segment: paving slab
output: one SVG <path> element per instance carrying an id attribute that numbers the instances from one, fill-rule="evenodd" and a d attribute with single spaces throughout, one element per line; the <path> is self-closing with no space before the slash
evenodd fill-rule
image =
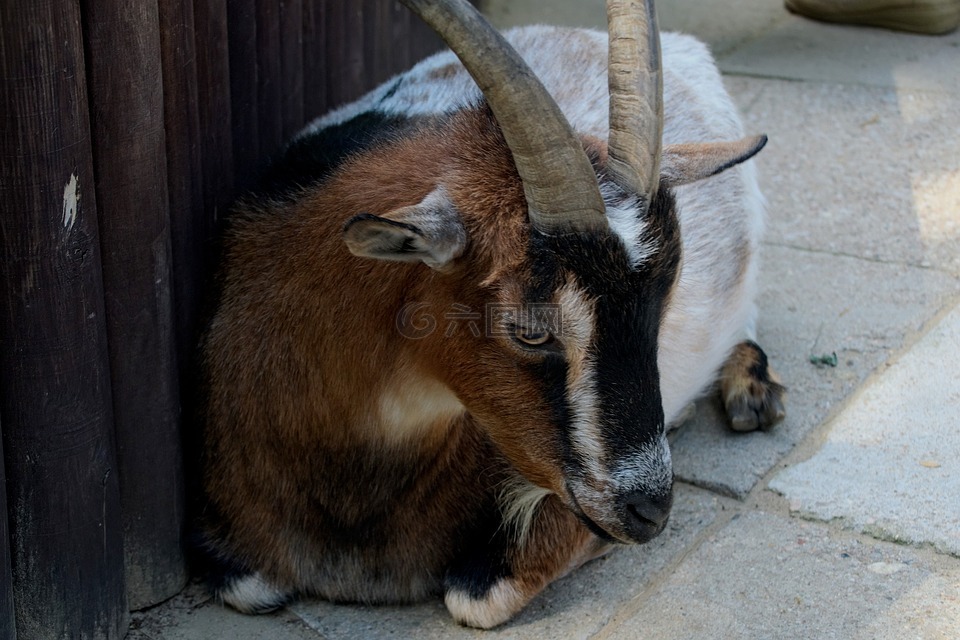
<path id="1" fill-rule="evenodd" d="M 658 20 L 662 30 L 695 34 L 710 45 L 716 56 L 760 36 L 781 21 L 790 19 L 780 0 L 733 0 L 723 3 L 723 11 L 716 11 L 719 5 L 701 0 L 673 0 L 657 3 Z M 515 0 L 481 0 L 480 8 L 494 25 L 501 29 L 520 25 L 539 24 L 586 27 L 606 30 L 605 0 L 578 0 L 574 2 L 519 2 Z"/>
<path id="2" fill-rule="evenodd" d="M 860 540 L 853 536 L 838 536 L 822 525 L 760 513 L 751 513 L 738 517 L 701 544 L 652 592 L 624 608 L 610 627 L 597 637 L 606 640 L 645 638 L 689 640 L 817 639 L 936 638 L 945 640 L 960 637 L 960 563 L 891 544 Z"/>
<path id="3" fill-rule="evenodd" d="M 925 323 L 960 293 L 955 277 L 939 271 L 777 246 L 766 246 L 763 253 L 758 339 L 788 388 L 786 420 L 769 432 L 735 433 L 727 428 L 714 394 L 698 404 L 696 416 L 671 435 L 675 472 L 680 479 L 734 497 L 743 498 L 774 465 L 817 426 L 877 368 L 904 345 L 904 338 L 920 331 Z M 815 366 L 809 357 L 836 353 L 838 366 Z"/>
<path id="4" fill-rule="evenodd" d="M 960 276 L 960 154 L 956 151 L 960 146 L 960 96 L 942 92 L 918 92 L 880 87 L 852 86 L 726 77 L 726 85 L 743 114 L 747 131 L 767 133 L 770 141 L 757 158 L 762 189 L 768 199 L 769 223 L 766 238 L 768 242 L 889 262 L 900 262 L 938 268 Z M 954 49 L 954 67 L 960 69 L 960 49 Z"/>
<path id="5" fill-rule="evenodd" d="M 606 556 L 585 566 L 549 587 L 516 618 L 497 630 L 485 632 L 461 627 L 454 623 L 440 601 L 416 606 L 392 607 L 374 607 L 335 605 L 324 602 L 300 603 L 291 608 L 304 622 L 330 640 L 375 640 L 383 638 L 415 638 L 419 640 L 484 638 L 537 639 L 547 638 L 582 639 L 590 638 L 607 624 L 621 605 L 639 593 L 713 522 L 721 506 L 713 495 L 691 488 L 679 487 L 668 529 L 651 543 L 641 546 L 617 548 Z"/>
<path id="6" fill-rule="evenodd" d="M 170 600 L 149 610 L 132 613 L 131 625 L 125 640 L 323 640 L 323 638 L 287 609 L 269 615 L 251 616 L 240 614 L 215 602 L 206 587 L 201 582 L 193 582 L 182 592 Z"/>
<path id="7" fill-rule="evenodd" d="M 760 36 L 719 57 L 719 66 L 724 73 L 831 83 L 844 85 L 860 84 L 926 91 L 960 91 L 960 75 L 956 71 L 957 60 L 960 55 L 960 32 L 936 37 L 896 32 L 880 29 L 822 23 L 795 16 L 789 15 Z"/>
<path id="8" fill-rule="evenodd" d="M 792 510 L 806 517 L 835 521 L 880 538 L 915 544 L 925 544 L 960 557 L 960 309 L 959 305 L 903 356 L 873 381 L 832 422 L 824 445 L 812 458 L 780 472 L 768 486 L 788 499 Z"/>

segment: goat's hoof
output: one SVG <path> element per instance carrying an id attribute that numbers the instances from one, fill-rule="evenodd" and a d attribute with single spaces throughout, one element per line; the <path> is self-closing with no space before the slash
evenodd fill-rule
<path id="1" fill-rule="evenodd" d="M 280 589 L 270 584 L 258 573 L 252 573 L 241 576 L 228 578 L 216 591 L 217 598 L 223 603 L 228 605 L 242 613 L 251 614 L 263 614 L 272 612 L 288 604 L 293 598 L 293 594 Z"/>
<path id="2" fill-rule="evenodd" d="M 720 382 L 721 395 L 729 420 L 730 427 L 737 432 L 747 432 L 759 429 L 768 430 L 785 418 L 784 402 L 786 391 L 775 372 L 769 367 L 766 355 L 758 345 L 751 341 L 744 341 L 737 345 L 721 371 Z"/>
<path id="3" fill-rule="evenodd" d="M 445 595 L 445 605 L 458 624 L 481 629 L 490 629 L 504 623 L 511 618 L 525 605 L 529 598 L 524 595 L 511 579 L 505 578 L 496 582 L 483 596 L 476 598 L 471 594 L 456 588 L 449 588 Z"/>

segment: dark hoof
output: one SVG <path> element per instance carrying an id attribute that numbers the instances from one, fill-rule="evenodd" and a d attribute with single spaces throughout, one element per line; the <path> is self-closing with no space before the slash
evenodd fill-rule
<path id="1" fill-rule="evenodd" d="M 784 400 L 786 391 L 775 372 L 769 367 L 766 355 L 758 345 L 750 340 L 737 345 L 722 370 L 720 382 L 722 398 L 732 429 L 739 432 L 747 432 L 757 430 L 768 430 L 783 420 L 785 416 Z"/>

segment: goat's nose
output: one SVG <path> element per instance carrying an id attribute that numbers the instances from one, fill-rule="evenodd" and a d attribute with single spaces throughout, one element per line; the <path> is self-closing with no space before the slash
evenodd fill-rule
<path id="1" fill-rule="evenodd" d="M 652 495 L 639 491 L 635 491 L 626 495 L 624 499 L 624 523 L 627 533 L 634 542 L 641 543 L 649 541 L 662 531 L 668 520 L 672 504 L 672 492 L 660 495 Z"/>

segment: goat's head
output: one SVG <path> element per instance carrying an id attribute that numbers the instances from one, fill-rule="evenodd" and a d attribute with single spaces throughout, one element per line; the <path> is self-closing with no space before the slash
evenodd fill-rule
<path id="1" fill-rule="evenodd" d="M 645 542 L 661 532 L 670 510 L 673 475 L 662 410 L 657 361 L 658 330 L 680 270 L 682 242 L 671 187 L 710 176 L 751 157 L 763 146 L 764 137 L 732 142 L 661 147 L 662 104 L 658 34 L 651 3 L 609 2 L 611 127 L 608 142 L 576 135 L 551 97 L 509 45 L 463 2 L 404 1 L 444 37 L 482 89 L 488 105 L 449 116 L 438 133 L 421 133 L 414 143 L 450 156 L 435 175 L 425 176 L 422 166 L 411 172 L 407 185 L 419 199 L 389 211 L 356 215 L 343 230 L 349 251 L 360 257 L 424 263 L 433 269 L 426 299 L 412 300 L 439 309 L 462 309 L 478 330 L 435 331 L 409 347 L 417 368 L 442 384 L 480 422 L 513 466 L 532 484 L 556 493 L 598 536 L 624 542 Z M 403 162 L 402 142 L 376 151 L 378 167 Z"/>

